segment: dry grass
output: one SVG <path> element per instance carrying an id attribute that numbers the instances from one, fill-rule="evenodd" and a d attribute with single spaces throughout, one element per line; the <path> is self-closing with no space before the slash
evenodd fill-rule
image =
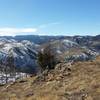
<path id="1" fill-rule="evenodd" d="M 50 72 L 49 75 L 45 76 L 45 80 L 43 81 L 36 81 L 37 79 L 37 77 L 33 77 L 25 79 L 26 81 L 27 82 L 19 83 L 21 82 L 16 82 L 16 83 L 10 86 L 6 89 L 4 88 L 7 86 L 1 86 L 0 89 L 0 100 L 100 100 L 100 57 L 97 57 L 97 59 L 93 61 L 84 62 L 80 62 L 74 63 L 71 67 L 71 74 L 67 74 L 69 73 L 68 70 L 65 70 L 65 72 L 62 70 L 55 70 Z M 64 65 L 62 62 L 61 66 L 64 67 L 70 67 L 65 63 Z"/>

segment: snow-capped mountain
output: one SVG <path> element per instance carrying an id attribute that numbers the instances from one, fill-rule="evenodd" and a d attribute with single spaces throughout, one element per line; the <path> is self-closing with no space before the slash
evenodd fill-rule
<path id="1" fill-rule="evenodd" d="M 75 48 L 80 46 L 77 44 L 77 43 L 67 39 L 62 39 L 64 40 L 56 40 L 45 44 L 41 46 L 41 49 L 46 48 L 44 47 L 49 46 L 51 50 L 52 51 L 56 54 L 62 54 L 66 51 L 67 51 L 71 48 Z"/>
<path id="2" fill-rule="evenodd" d="M 72 59 L 88 59 L 93 56 L 94 57 L 99 54 L 100 54 L 100 35 L 96 36 L 62 36 L 25 36 L 7 37 L 0 37 L 0 60 L 5 61 L 8 56 L 12 55 L 14 59 L 14 63 L 16 67 L 20 69 L 22 71 L 31 71 L 33 72 L 38 70 L 37 57 L 38 51 L 43 50 L 48 44 L 51 48 L 51 50 L 60 60 L 69 59 L 69 60 Z"/>
<path id="3" fill-rule="evenodd" d="M 48 43 L 46 43 L 46 44 L 41 46 L 41 50 L 44 50 L 42 49 L 48 46 L 50 49 L 55 55 L 58 60 L 63 61 L 73 61 L 71 60 L 76 61 L 83 61 L 90 60 L 94 59 L 98 54 L 99 56 L 99 51 L 97 51 L 93 49 L 91 49 L 92 47 L 91 45 L 91 48 L 87 46 L 83 45 L 80 45 L 77 41 L 65 39 L 61 39 L 63 40 L 58 40 L 52 41 Z M 78 39 L 82 39 L 84 37 L 77 37 Z"/>
<path id="4" fill-rule="evenodd" d="M 16 67 L 17 68 L 18 68 L 22 71 L 27 71 L 25 72 L 32 71 L 34 72 L 38 70 L 37 65 L 36 57 L 37 53 L 37 50 L 36 49 L 38 45 L 33 44 L 35 43 L 31 43 L 31 42 L 26 40 L 19 42 L 15 40 L 11 39 L 10 40 L 3 38 L 1 38 L 0 41 L 0 60 L 5 61 L 6 64 L 6 58 L 12 55 L 14 59 L 14 63 Z"/>

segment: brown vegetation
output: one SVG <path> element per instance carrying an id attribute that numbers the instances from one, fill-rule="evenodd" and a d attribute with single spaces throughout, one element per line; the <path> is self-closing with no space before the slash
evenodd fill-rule
<path id="1" fill-rule="evenodd" d="M 100 57 L 97 57 L 97 59 L 93 61 L 83 62 L 77 62 L 73 64 L 63 63 L 58 64 L 55 68 L 54 70 L 51 70 L 48 72 L 45 71 L 42 75 L 31 77 L 28 78 L 24 81 L 20 83 L 19 81 L 10 85 L 2 86 L 0 88 L 0 100 L 100 100 Z"/>

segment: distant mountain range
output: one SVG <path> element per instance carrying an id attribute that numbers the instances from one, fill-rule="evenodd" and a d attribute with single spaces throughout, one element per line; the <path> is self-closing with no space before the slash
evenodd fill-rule
<path id="1" fill-rule="evenodd" d="M 17 36 L 13 37 L 9 36 L 1 36 L 0 39 L 0 60 L 6 61 L 6 58 L 10 56 L 12 54 L 14 59 L 14 63 L 18 69 L 19 68 L 21 71 L 30 72 L 37 72 L 39 70 L 37 62 L 37 57 L 38 51 L 42 50 L 46 45 L 50 44 L 52 52 L 54 52 L 57 57 L 61 61 L 68 61 L 75 60 L 73 61 L 82 60 L 87 60 L 95 58 L 96 56 L 100 54 L 100 35 L 96 36 L 46 36 L 30 35 L 24 36 L 25 35 L 21 36 Z"/>
<path id="2" fill-rule="evenodd" d="M 32 35 L 20 35 L 18 36 L 13 36 L 15 37 L 9 36 L 0 36 L 0 38 L 13 39 L 18 40 L 16 41 L 28 40 L 37 44 L 43 44 L 43 43 L 55 40 L 59 40 L 66 39 L 78 42 L 80 44 L 85 45 L 86 43 L 86 45 L 90 44 L 91 41 L 99 41 L 100 43 L 100 35 L 94 36 L 46 36 Z"/>
<path id="3" fill-rule="evenodd" d="M 32 35 L 21 35 L 17 36 L 13 36 L 15 37 L 9 36 L 0 36 L 0 38 L 13 39 L 18 41 L 27 40 L 28 40 L 37 44 L 41 44 L 47 42 L 48 41 L 60 39 L 64 39 L 66 37 L 64 36 L 46 36 Z"/>

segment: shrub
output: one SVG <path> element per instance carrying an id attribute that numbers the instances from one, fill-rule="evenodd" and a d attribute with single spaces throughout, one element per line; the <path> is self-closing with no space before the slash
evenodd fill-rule
<path id="1" fill-rule="evenodd" d="M 43 49 L 43 50 L 38 53 L 38 63 L 40 66 L 40 68 L 41 66 L 44 71 L 46 68 L 51 69 L 53 69 L 56 63 L 55 55 L 54 54 L 51 49 L 51 46 L 49 44 L 48 46 Z"/>

